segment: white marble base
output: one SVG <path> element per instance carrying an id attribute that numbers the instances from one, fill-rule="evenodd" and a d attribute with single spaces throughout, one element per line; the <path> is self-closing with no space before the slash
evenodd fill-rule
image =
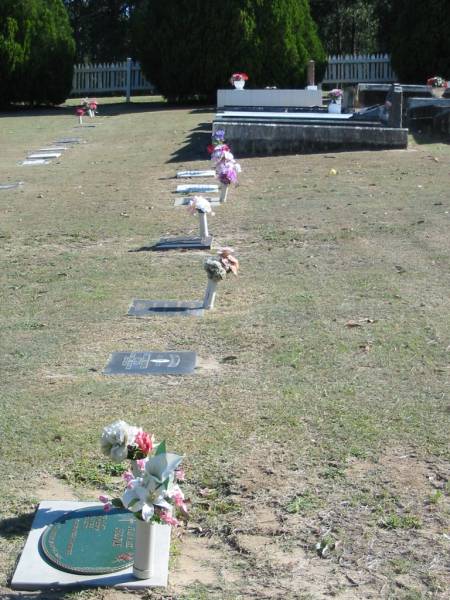
<path id="1" fill-rule="evenodd" d="M 49 164 L 50 162 L 49 160 L 41 159 L 25 159 L 27 160 L 23 160 L 20 164 L 25 166 L 40 165 L 45 164 Z"/>
<path id="2" fill-rule="evenodd" d="M 179 193 L 206 193 L 204 192 L 217 193 L 218 191 L 218 184 L 185 184 L 183 185 L 178 185 L 176 192 Z"/>
<path id="3" fill-rule="evenodd" d="M 132 566 L 119 572 L 102 575 L 83 575 L 69 573 L 58 569 L 45 561 L 40 552 L 39 541 L 45 527 L 66 512 L 82 508 L 100 505 L 96 502 L 56 501 L 42 501 L 39 506 L 23 551 L 12 579 L 11 585 L 12 589 L 27 590 L 56 589 L 80 587 L 97 587 L 104 586 L 122 588 L 137 589 L 151 587 L 167 587 L 171 527 L 164 525 L 157 525 L 157 539 L 158 553 L 154 570 L 155 574 L 149 579 L 139 580 L 132 573 Z"/>
<path id="4" fill-rule="evenodd" d="M 189 171 L 181 171 L 177 172 L 177 178 L 188 178 L 209 177 L 214 177 L 216 174 L 214 170 L 203 170 L 194 171 L 196 170 L 193 170 Z"/>
<path id="5" fill-rule="evenodd" d="M 186 197 L 177 198 L 175 199 L 174 204 L 175 207 L 185 207 L 190 204 L 188 203 L 192 200 L 193 196 L 184 196 Z M 211 205 L 212 206 L 218 206 L 221 204 L 220 199 L 218 196 L 213 196 L 215 197 L 209 196 L 205 197 L 205 198 Z"/>
<path id="6" fill-rule="evenodd" d="M 37 152 L 41 153 L 44 152 L 61 152 L 67 150 L 67 147 L 59 146 L 56 146 L 52 147 L 48 147 L 37 150 Z"/>
<path id="7" fill-rule="evenodd" d="M 61 157 L 61 152 L 43 152 L 39 151 L 39 152 L 31 154 L 27 156 L 27 159 L 52 159 Z"/>

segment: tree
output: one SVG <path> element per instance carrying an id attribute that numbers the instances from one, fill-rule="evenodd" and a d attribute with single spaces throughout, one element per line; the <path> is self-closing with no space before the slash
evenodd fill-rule
<path id="1" fill-rule="evenodd" d="M 3 83 L 0 87 L 0 103 L 20 101 L 32 104 L 56 104 L 64 101 L 71 90 L 74 52 L 75 48 L 67 13 L 61 0 L 2 0 L 0 7 L 0 79 Z"/>
<path id="2" fill-rule="evenodd" d="M 393 16 L 392 41 L 392 64 L 401 81 L 405 83 L 424 83 L 426 79 L 434 75 L 439 75 L 450 79 L 450 46 L 448 40 L 448 33 L 450 25 L 450 12 L 448 6 L 448 0 L 430 0 L 426 3 L 415 0 L 397 0 Z"/>
<path id="3" fill-rule="evenodd" d="M 229 0 L 217 3 L 206 0 L 144 0 L 134 16 L 134 29 L 137 56 L 140 60 L 146 75 L 166 97 L 172 100 L 181 100 L 196 97 L 213 99 L 216 89 L 224 86 L 233 72 L 244 71 L 250 74 L 250 85 L 257 86 L 299 87 L 306 83 L 306 66 L 309 59 L 317 61 L 319 74 L 325 67 L 325 54 L 317 35 L 316 28 L 309 11 L 308 0 Z"/>

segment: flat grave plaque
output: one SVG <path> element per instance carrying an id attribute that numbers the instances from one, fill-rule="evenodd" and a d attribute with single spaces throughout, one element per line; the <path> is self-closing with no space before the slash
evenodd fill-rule
<path id="1" fill-rule="evenodd" d="M 192 196 L 188 196 L 180 198 L 175 198 L 174 205 L 176 207 L 180 207 L 189 205 L 189 203 L 192 199 Z M 204 198 L 213 206 L 218 206 L 222 203 L 220 203 L 220 198 L 217 196 L 210 196 Z"/>
<path id="2" fill-rule="evenodd" d="M 71 138 L 62 138 L 56 141 L 55 143 L 62 144 L 74 144 L 81 143 L 81 138 L 77 137 L 73 137 Z"/>
<path id="3" fill-rule="evenodd" d="M 25 159 L 27 160 L 23 160 L 20 164 L 26 166 L 41 165 L 50 163 L 50 161 L 45 159 Z"/>
<path id="4" fill-rule="evenodd" d="M 105 375 L 177 375 L 192 374 L 196 366 L 196 352 L 162 352 L 145 351 L 141 352 L 113 352 L 109 361 L 103 372 Z"/>
<path id="5" fill-rule="evenodd" d="M 167 316 L 203 316 L 204 312 L 203 307 L 203 303 L 200 301 L 185 302 L 181 301 L 158 301 L 133 299 L 127 314 L 130 316 L 140 317 L 144 317 L 156 315 Z"/>
<path id="6" fill-rule="evenodd" d="M 207 192 L 218 193 L 218 184 L 184 184 L 182 185 L 178 185 L 176 191 L 178 193 L 188 193 Z"/>
<path id="7" fill-rule="evenodd" d="M 47 559 L 42 549 L 41 538 L 49 526 L 72 511 L 77 511 L 81 508 L 90 510 L 95 507 L 103 513 L 103 506 L 96 502 L 54 501 L 44 501 L 40 503 L 27 539 L 11 581 L 11 587 L 16 590 L 70 589 L 76 587 L 96 587 L 107 586 L 116 588 L 137 589 L 167 585 L 171 528 L 165 525 L 154 524 L 156 537 L 155 544 L 158 549 L 152 568 L 152 577 L 144 580 L 138 579 L 132 574 L 132 565 L 116 572 L 101 574 L 85 574 L 69 572 L 61 569 Z M 125 537 L 125 554 L 129 551 Z M 118 541 L 121 534 L 120 530 L 114 539 Z M 131 544 L 131 533 L 127 543 Z M 125 535 L 128 531 L 124 522 Z M 81 536 L 78 529 L 77 540 Z M 87 554 L 91 555 L 91 546 Z M 70 538 L 68 542 L 70 552 Z"/>
<path id="8" fill-rule="evenodd" d="M 27 156 L 27 159 L 49 159 L 58 158 L 61 156 L 61 152 L 43 152 L 45 153 L 40 152 L 36 152 L 31 154 Z"/>
<path id="9" fill-rule="evenodd" d="M 16 188 L 24 184 L 22 183 L 24 182 L 12 182 L 14 183 L 10 183 L 0 184 L 0 190 L 5 189 L 5 190 L 12 189 Z"/>
<path id="10" fill-rule="evenodd" d="M 48 147 L 39 149 L 37 152 L 60 152 L 65 151 L 69 148 L 66 146 L 56 146 L 52 147 Z"/>
<path id="11" fill-rule="evenodd" d="M 187 178 L 208 177 L 214 177 L 215 175 L 215 171 L 213 170 L 190 170 L 185 171 L 181 171 L 177 172 L 177 178 Z"/>
<path id="12" fill-rule="evenodd" d="M 122 509 L 113 509 L 106 513 L 101 505 L 71 511 L 60 517 L 48 526 L 41 537 L 41 548 L 47 560 L 59 569 L 72 573 L 87 574 L 102 574 L 111 573 L 122 570 L 133 564 L 135 539 L 135 518 L 131 512 Z"/>
<path id="13" fill-rule="evenodd" d="M 198 237 L 191 237 L 193 238 L 185 237 L 161 238 L 155 245 L 150 248 L 154 251 L 164 251 L 180 249 L 188 249 L 209 250 L 211 247 L 213 236 L 209 236 L 204 238 Z"/>

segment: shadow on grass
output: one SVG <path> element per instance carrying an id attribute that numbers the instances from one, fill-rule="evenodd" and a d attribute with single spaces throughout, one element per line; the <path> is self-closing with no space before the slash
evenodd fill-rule
<path id="1" fill-rule="evenodd" d="M 14 517 L 4 519 L 0 521 L 0 537 L 7 539 L 21 535 L 28 534 L 31 528 L 33 519 L 35 515 L 35 511 L 30 512 L 21 514 Z"/>
<path id="2" fill-rule="evenodd" d="M 205 123 L 201 123 L 191 131 L 185 143 L 174 153 L 171 156 L 167 163 L 176 163 L 190 161 L 203 161 L 208 160 L 207 147 L 211 142 L 211 137 L 212 125 L 210 121 Z"/>
<path id="3" fill-rule="evenodd" d="M 410 130 L 410 133 L 414 140 L 418 145 L 432 144 L 435 143 L 450 144 L 449 134 L 447 133 L 436 131 L 432 127 L 428 126 L 424 126 L 423 129 L 417 130 Z"/>

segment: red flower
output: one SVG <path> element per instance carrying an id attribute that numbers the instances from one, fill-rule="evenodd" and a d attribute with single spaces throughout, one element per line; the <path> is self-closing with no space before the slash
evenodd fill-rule
<path id="1" fill-rule="evenodd" d="M 151 436 L 146 432 L 140 432 L 136 435 L 135 442 L 143 453 L 148 454 L 153 448 L 153 442 Z"/>
<path id="2" fill-rule="evenodd" d="M 79 116 L 83 116 L 85 113 L 84 109 L 80 108 L 77 108 L 76 110 L 76 114 Z"/>
<path id="3" fill-rule="evenodd" d="M 209 154 L 213 154 L 211 153 L 213 152 L 215 147 L 213 146 L 215 145 L 210 144 L 207 146 L 207 150 Z"/>

